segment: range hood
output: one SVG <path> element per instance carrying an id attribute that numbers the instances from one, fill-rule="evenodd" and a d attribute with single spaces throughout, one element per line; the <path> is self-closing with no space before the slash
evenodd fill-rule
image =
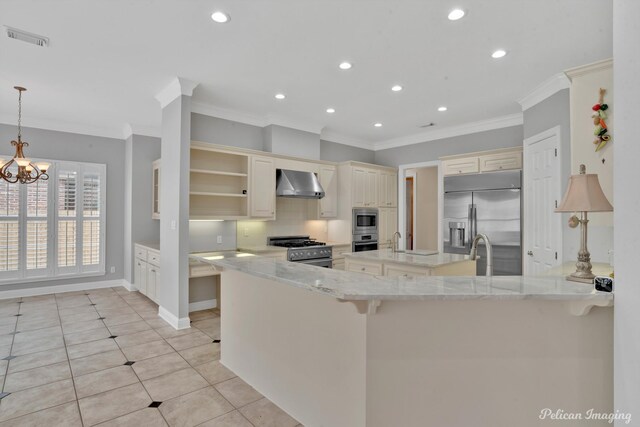
<path id="1" fill-rule="evenodd" d="M 325 193 L 318 179 L 314 173 L 309 172 L 281 169 L 277 169 L 276 174 L 276 197 L 284 197 L 310 199 L 320 199 L 324 197 Z"/>

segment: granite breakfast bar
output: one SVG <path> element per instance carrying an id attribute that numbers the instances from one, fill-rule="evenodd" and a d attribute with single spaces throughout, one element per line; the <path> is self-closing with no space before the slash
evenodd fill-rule
<path id="1" fill-rule="evenodd" d="M 312 267 L 258 256 L 207 261 L 222 270 L 221 363 L 308 427 L 319 426 L 541 426 L 538 416 L 543 408 L 566 408 L 578 412 L 593 408 L 604 413 L 612 411 L 612 294 L 595 292 L 589 286 L 551 277 L 458 277 L 454 276 L 384 277 Z"/>

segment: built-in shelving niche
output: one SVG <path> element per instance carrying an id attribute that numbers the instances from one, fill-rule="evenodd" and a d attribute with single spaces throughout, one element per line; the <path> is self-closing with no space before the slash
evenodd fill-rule
<path id="1" fill-rule="evenodd" d="M 190 219 L 242 219 L 248 217 L 248 170 L 249 160 L 247 155 L 234 154 L 192 147 L 191 151 L 190 190 Z"/>

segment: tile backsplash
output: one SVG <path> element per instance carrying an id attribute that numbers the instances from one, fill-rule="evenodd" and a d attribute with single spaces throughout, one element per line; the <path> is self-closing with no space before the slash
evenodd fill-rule
<path id="1" fill-rule="evenodd" d="M 268 236 L 308 235 L 322 241 L 327 240 L 327 220 L 308 220 L 308 209 L 309 203 L 315 202 L 303 199 L 285 198 L 276 198 L 276 221 L 237 221 L 237 243 L 238 247 L 265 245 Z"/>

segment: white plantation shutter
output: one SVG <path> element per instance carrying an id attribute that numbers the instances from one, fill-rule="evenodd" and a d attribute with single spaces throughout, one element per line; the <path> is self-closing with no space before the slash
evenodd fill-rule
<path id="1" fill-rule="evenodd" d="M 19 215 L 20 211 L 19 188 L 5 182 L 0 182 L 0 274 L 7 277 L 17 277 L 19 266 L 19 241 L 20 237 L 19 228 Z"/>
<path id="2" fill-rule="evenodd" d="M 27 208 L 26 227 L 26 270 L 40 270 L 47 269 L 48 265 L 48 226 L 49 208 L 48 203 L 49 185 L 49 181 L 38 181 L 26 187 Z"/>
<path id="3" fill-rule="evenodd" d="M 105 242 L 105 200 L 104 187 L 106 176 L 105 165 L 65 162 L 52 162 L 48 181 L 39 181 L 29 184 L 10 184 L 0 181 L 0 283 L 12 283 L 78 275 L 95 275 L 104 274 L 105 268 L 104 246 Z"/>
<path id="4" fill-rule="evenodd" d="M 84 270 L 91 269 L 92 267 L 100 264 L 100 255 L 101 229 L 100 225 L 101 207 L 100 175 L 96 171 L 86 170 L 83 176 L 83 183 L 82 234 L 83 238 L 82 247 L 82 265 Z"/>

